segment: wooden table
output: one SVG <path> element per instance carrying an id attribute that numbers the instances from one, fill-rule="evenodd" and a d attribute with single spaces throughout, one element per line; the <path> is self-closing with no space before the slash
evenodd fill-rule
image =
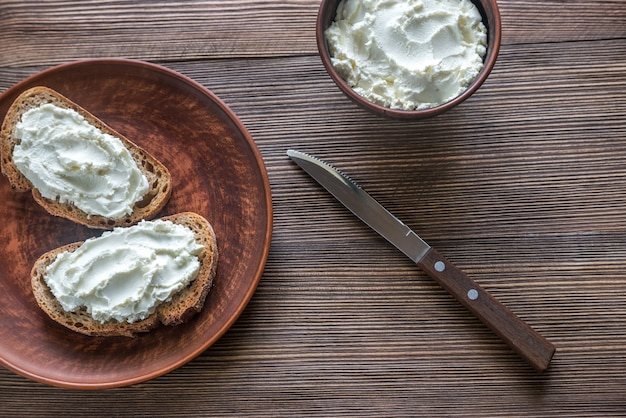
<path id="1" fill-rule="evenodd" d="M 315 47 L 314 30 L 318 2 L 309 0 L 263 1 L 25 1 L 1 0 L 0 5 L 0 92 L 46 67 L 83 58 L 124 57 L 158 63 L 192 78 L 214 92 L 238 115 L 255 140 L 264 159 L 273 191 L 274 217 L 273 240 L 264 275 L 244 314 L 217 343 L 187 365 L 156 379 L 124 388 L 86 392 L 49 387 L 0 368 L 0 416 L 51 416 L 390 416 L 599 416 L 626 415 L 626 1 L 499 0 L 503 24 L 502 47 L 497 64 L 484 86 L 469 100 L 448 113 L 422 122 L 399 122 L 368 115 L 343 96 L 325 72 Z M 288 147 L 308 151 L 342 168 L 391 211 L 558 347 L 549 372 L 537 375 L 493 334 L 399 252 L 355 218 L 286 157 Z"/>

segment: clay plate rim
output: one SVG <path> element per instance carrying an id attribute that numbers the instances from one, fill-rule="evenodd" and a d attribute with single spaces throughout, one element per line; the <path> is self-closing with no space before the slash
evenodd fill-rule
<path id="1" fill-rule="evenodd" d="M 236 321 L 252 297 L 261 278 L 269 252 L 272 232 L 272 205 L 270 185 L 262 157 L 248 131 L 232 110 L 208 89 L 188 77 L 161 66 L 141 61 L 113 58 L 75 61 L 46 69 L 21 81 L 0 95 L 0 120 L 18 93 L 36 85 L 45 85 L 61 92 L 152 153 L 168 166 L 174 180 L 172 197 L 158 217 L 185 211 L 194 211 L 206 217 L 214 226 L 220 250 L 220 261 L 214 286 L 209 295 L 204 309 L 188 323 L 174 327 L 162 327 L 134 339 L 86 337 L 68 330 L 50 320 L 37 306 L 31 291 L 28 275 L 35 259 L 44 252 L 63 244 L 82 240 L 101 233 L 49 215 L 35 203 L 30 193 L 14 193 L 3 175 L 0 179 L 0 204 L 5 212 L 0 230 L 0 294 L 0 364 L 21 375 L 36 381 L 54 386 L 77 389 L 102 389 L 136 384 L 165 374 L 189 362 L 217 341 Z"/>

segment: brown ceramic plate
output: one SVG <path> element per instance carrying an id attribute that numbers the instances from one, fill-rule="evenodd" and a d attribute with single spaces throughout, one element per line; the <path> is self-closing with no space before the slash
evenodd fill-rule
<path id="1" fill-rule="evenodd" d="M 185 211 L 194 211 L 204 216 L 213 224 L 218 240 L 220 259 L 215 284 L 202 311 L 188 323 L 174 327 L 162 327 L 136 338 L 100 338 L 84 336 L 70 331 L 50 320 L 38 307 L 31 293 L 29 274 L 34 261 L 43 253 L 60 245 L 82 240 L 100 233 L 51 216 L 35 203 L 30 193 L 13 193 L 5 176 L 0 176 L 0 337 L 0 364 L 28 378 L 56 386 L 85 389 L 97 389 L 130 385 L 162 375 L 193 359 L 220 338 L 239 316 L 252 296 L 263 272 L 271 241 L 272 209 L 269 182 L 261 156 L 248 132 L 232 111 L 212 93 L 191 79 L 159 66 L 137 61 L 112 59 L 80 61 L 51 68 L 24 80 L 0 96 L 0 120 L 4 119 L 8 107 L 20 92 L 35 85 L 43 85 L 53 88 L 78 103 L 164 162 L 173 176 L 173 191 L 171 199 L 159 216 Z"/>

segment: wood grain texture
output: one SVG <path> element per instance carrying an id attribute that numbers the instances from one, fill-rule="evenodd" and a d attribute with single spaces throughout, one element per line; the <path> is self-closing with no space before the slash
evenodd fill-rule
<path id="1" fill-rule="evenodd" d="M 313 40 L 317 1 L 214 1 L 201 2 L 67 1 L 44 2 L 3 0 L 0 7 L 0 91 L 48 66 L 77 58 L 121 56 L 162 63 L 205 85 L 235 111 L 257 142 L 268 170 L 274 201 L 274 233 L 269 258 L 259 288 L 241 317 L 217 343 L 189 364 L 153 381 L 103 392 L 74 392 L 43 386 L 0 368 L 0 414 L 7 416 L 121 416 L 137 413 L 153 416 L 623 416 L 626 412 L 626 25 L 625 1 L 499 1 L 503 22 L 503 45 L 493 72 L 478 92 L 456 109 L 434 119 L 412 123 L 389 121 L 366 114 L 341 94 L 324 71 Z M 502 342 L 407 259 L 350 214 L 286 157 L 287 147 L 310 152 L 338 166 L 437 249 L 557 347 L 549 373 L 538 376 Z"/>

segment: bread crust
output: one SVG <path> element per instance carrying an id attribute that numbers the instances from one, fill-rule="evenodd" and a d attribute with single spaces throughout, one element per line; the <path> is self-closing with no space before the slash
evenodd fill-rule
<path id="1" fill-rule="evenodd" d="M 74 243 L 59 247 L 44 254 L 37 259 L 31 271 L 31 282 L 33 293 L 38 305 L 51 319 L 68 328 L 79 333 L 91 336 L 117 336 L 132 337 L 151 330 L 162 324 L 167 325 L 176 325 L 186 322 L 196 314 L 202 310 L 216 274 L 219 255 L 215 233 L 210 223 L 202 216 L 192 212 L 185 212 L 160 218 L 188 227 L 194 232 L 196 241 L 205 247 L 199 257 L 200 265 L 197 277 L 185 288 L 174 294 L 170 300 L 159 305 L 154 313 L 146 319 L 132 323 L 119 322 L 115 320 L 110 320 L 104 323 L 95 320 L 83 309 L 76 312 L 66 312 L 52 293 L 45 280 L 46 269 L 56 258 L 59 254 L 65 251 L 73 251 L 81 246 L 83 242 Z"/>
<path id="2" fill-rule="evenodd" d="M 0 145 L 1 171 L 8 179 L 13 189 L 20 192 L 25 192 L 31 190 L 35 201 L 47 210 L 50 214 L 68 219 L 91 228 L 104 229 L 111 229 L 115 227 L 132 225 L 143 219 L 149 219 L 155 216 L 165 205 L 171 196 L 171 176 L 167 168 L 153 156 L 80 106 L 59 93 L 47 87 L 37 86 L 25 91 L 16 99 L 8 110 L 0 130 Z M 18 170 L 13 161 L 13 150 L 20 141 L 14 135 L 16 125 L 20 122 L 23 113 L 30 109 L 35 108 L 46 103 L 51 103 L 57 106 L 75 110 L 91 124 L 104 132 L 119 138 L 128 150 L 140 170 L 148 179 L 149 189 L 143 199 L 134 205 L 132 213 L 119 219 L 112 219 L 97 215 L 90 215 L 70 203 L 61 204 L 56 200 L 51 200 L 43 197 L 27 178 Z"/>

